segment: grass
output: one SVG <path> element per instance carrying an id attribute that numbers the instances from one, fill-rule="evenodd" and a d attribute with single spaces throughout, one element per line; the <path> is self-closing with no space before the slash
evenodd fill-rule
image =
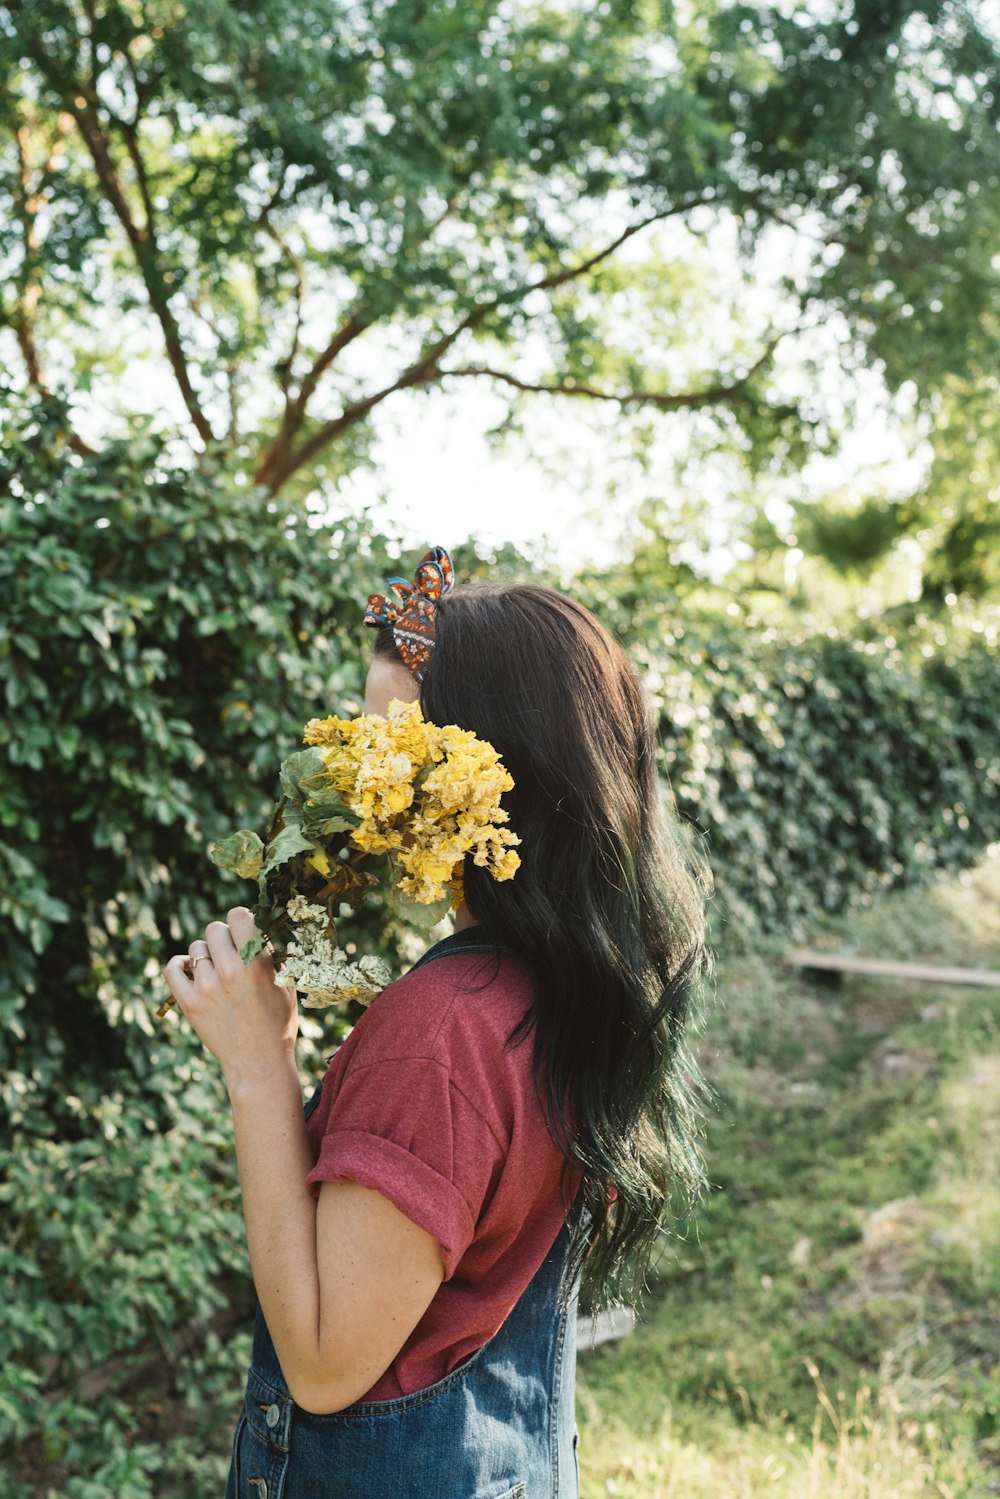
<path id="1" fill-rule="evenodd" d="M 578 1409 L 583 1496 L 655 1499 L 891 1499 L 981 1499 L 1000 1494 L 1000 994 L 995 990 L 849 976 L 837 985 L 781 967 L 782 945 L 730 957 L 717 933 L 717 996 L 697 1045 L 698 1061 L 719 1098 L 706 1127 L 706 1158 L 713 1189 L 685 1239 L 668 1242 L 634 1336 L 580 1357 Z M 929 890 L 895 894 L 853 920 L 827 921 L 812 934 L 815 943 L 877 956 L 1000 968 L 1000 848 L 977 868 Z"/>

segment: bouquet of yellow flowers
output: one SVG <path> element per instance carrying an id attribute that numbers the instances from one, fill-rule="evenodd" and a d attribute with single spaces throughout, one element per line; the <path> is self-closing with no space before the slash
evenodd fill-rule
<path id="1" fill-rule="evenodd" d="M 454 725 L 440 727 L 423 720 L 418 702 L 391 701 L 388 714 L 310 720 L 303 733 L 307 747 L 286 759 L 280 769 L 282 795 L 263 840 L 253 831 L 241 830 L 213 845 L 209 857 L 221 867 L 258 882 L 255 935 L 240 952 L 247 963 L 269 942 L 281 967 L 280 977 L 294 982 L 304 1004 L 316 1008 L 353 999 L 367 1005 L 388 983 L 391 977 L 383 961 L 369 955 L 352 964 L 337 943 L 335 918 L 343 901 L 355 908 L 379 877 L 361 866 L 369 856 L 387 854 L 392 868 L 389 904 L 402 918 L 428 929 L 462 900 L 461 868 L 468 853 L 498 881 L 512 878 L 520 864 L 517 835 L 501 825 L 510 819 L 499 800 L 514 784 L 493 746 Z"/>

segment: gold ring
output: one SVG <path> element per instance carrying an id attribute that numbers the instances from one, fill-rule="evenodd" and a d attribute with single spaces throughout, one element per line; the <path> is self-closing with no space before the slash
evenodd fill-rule
<path id="1" fill-rule="evenodd" d="M 210 954 L 200 954 L 192 959 L 189 958 L 189 969 L 193 976 L 193 974 L 196 967 L 199 962 L 205 960 L 210 960 Z"/>

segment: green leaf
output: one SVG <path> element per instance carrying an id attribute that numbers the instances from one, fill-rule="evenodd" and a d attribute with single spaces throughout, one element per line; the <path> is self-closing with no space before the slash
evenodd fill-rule
<path id="1" fill-rule="evenodd" d="M 447 893 L 439 900 L 430 905 L 416 901 L 400 892 L 398 885 L 394 883 L 388 894 L 389 905 L 400 918 L 421 930 L 428 930 L 447 915 L 451 908 L 451 897 Z"/>
<path id="2" fill-rule="evenodd" d="M 325 767 L 319 750 L 313 746 L 293 754 L 285 759 L 280 768 L 280 780 L 282 792 L 289 800 L 300 803 L 316 795 L 320 788 Z"/>
<path id="3" fill-rule="evenodd" d="M 270 872 L 299 854 L 305 852 L 311 852 L 317 848 L 314 841 L 304 836 L 299 827 L 286 825 L 267 846 L 264 872 Z"/>
<path id="4" fill-rule="evenodd" d="M 209 856 L 213 863 L 246 879 L 256 879 L 261 872 L 264 852 L 264 844 L 256 832 L 244 829 L 212 844 L 209 850 Z"/>
<path id="5" fill-rule="evenodd" d="M 246 966 L 265 948 L 267 940 L 265 934 L 255 927 L 254 934 L 240 949 L 240 957 Z"/>
<path id="6" fill-rule="evenodd" d="M 359 819 L 350 814 L 346 815 L 337 814 L 325 818 L 317 823 L 303 821 L 303 826 L 318 837 L 327 838 L 338 832 L 349 832 L 359 826 Z"/>
<path id="7" fill-rule="evenodd" d="M 338 798 L 323 799 L 303 806 L 301 813 L 301 825 L 303 830 L 315 838 L 327 838 L 338 832 L 349 832 L 359 825 L 360 819 L 341 804 Z"/>

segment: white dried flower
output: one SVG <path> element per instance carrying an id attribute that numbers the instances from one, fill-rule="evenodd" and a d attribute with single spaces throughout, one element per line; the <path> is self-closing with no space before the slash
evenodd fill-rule
<path id="1" fill-rule="evenodd" d="M 336 946 L 330 934 L 330 921 L 326 910 L 296 894 L 288 903 L 288 916 L 294 924 L 295 938 L 287 944 L 287 955 L 281 970 L 282 979 L 293 981 L 305 1008 L 321 1008 L 354 1000 L 363 1005 L 369 1004 L 391 981 L 390 971 L 383 961 L 373 956 L 364 956 L 356 963 L 351 963 L 343 950 Z"/>

